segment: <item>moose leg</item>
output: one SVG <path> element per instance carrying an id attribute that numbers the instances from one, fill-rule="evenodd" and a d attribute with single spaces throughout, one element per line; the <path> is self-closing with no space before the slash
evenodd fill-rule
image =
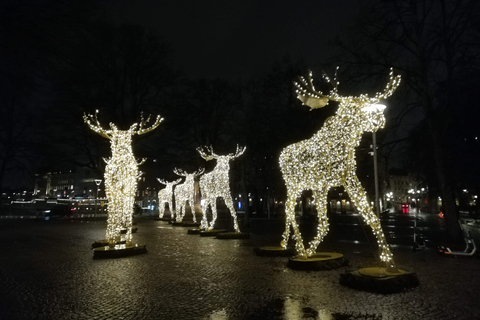
<path id="1" fill-rule="evenodd" d="M 130 214 L 125 216 L 125 223 L 124 221 L 126 231 L 125 240 L 127 245 L 131 245 L 132 241 L 132 214 Z"/>
<path id="2" fill-rule="evenodd" d="M 313 191 L 314 203 L 316 207 L 318 220 L 317 233 L 313 240 L 309 242 L 309 247 L 306 251 L 308 257 L 312 256 L 315 253 L 318 246 L 322 241 L 328 232 L 329 228 L 327 213 L 327 194 L 328 190 L 326 187 L 324 190 L 318 191 Z"/>
<path id="3" fill-rule="evenodd" d="M 210 223 L 210 225 L 208 229 L 210 230 L 214 229 L 214 227 L 217 217 L 217 198 L 215 197 L 210 199 L 211 201 L 210 206 L 211 204 L 212 214 L 212 219 Z"/>
<path id="4" fill-rule="evenodd" d="M 118 217 L 117 213 L 113 212 L 109 212 L 108 215 L 107 223 L 106 236 L 106 240 L 110 243 L 115 244 L 117 236 L 118 236 Z"/>
<path id="5" fill-rule="evenodd" d="M 297 196 L 301 193 L 300 191 L 295 189 L 293 193 L 288 190 L 288 194 L 285 208 L 286 222 L 286 227 L 282 237 L 283 239 L 280 245 L 285 249 L 286 249 L 288 241 L 290 234 L 290 226 L 292 227 L 294 239 L 296 240 L 296 252 L 301 256 L 306 258 L 306 254 L 304 246 L 302 237 L 295 219 L 295 210 L 296 200 Z"/>
<path id="6" fill-rule="evenodd" d="M 366 194 L 357 177 L 354 176 L 347 179 L 344 186 L 351 199 L 366 222 L 372 229 L 373 232 L 377 239 L 377 241 L 381 251 L 380 259 L 388 266 L 393 266 L 393 257 L 391 252 L 386 242 L 385 238 L 380 222 L 379 218 L 374 214 L 367 201 Z"/>
<path id="7" fill-rule="evenodd" d="M 165 207 L 165 203 L 162 201 L 160 201 L 159 206 L 159 218 L 162 219 L 164 215 Z"/>
<path id="8" fill-rule="evenodd" d="M 204 203 L 202 206 L 202 212 L 201 229 L 207 230 L 206 229 L 208 228 L 208 224 L 207 213 L 208 207 L 210 203 L 210 199 L 208 198 L 206 199 L 205 199 Z"/>
<path id="9" fill-rule="evenodd" d="M 194 201 L 194 197 L 193 197 L 189 200 L 189 207 L 190 205 L 193 221 L 193 223 L 196 223 L 196 217 Z M 186 200 L 184 204 L 185 208 L 185 212 L 186 210 Z"/>
<path id="10" fill-rule="evenodd" d="M 233 219 L 234 228 L 235 232 L 240 232 L 238 225 L 237 217 L 233 202 L 231 196 L 227 195 L 224 198 L 225 203 L 230 212 Z"/>
<path id="11" fill-rule="evenodd" d="M 168 203 L 170 214 L 170 220 L 173 220 L 171 221 L 175 220 L 175 212 L 173 208 L 173 204 L 170 200 Z"/>
<path id="12" fill-rule="evenodd" d="M 184 216 L 183 207 L 183 206 L 179 201 L 177 206 L 176 204 L 176 222 L 178 223 L 182 222 Z"/>
<path id="13" fill-rule="evenodd" d="M 112 198 L 108 198 L 109 202 L 108 213 L 107 223 L 106 236 L 106 240 L 108 240 L 109 244 L 113 245 L 120 240 L 121 219 L 120 214 L 120 208 L 121 204 L 119 203 L 118 199 L 114 199 Z"/>

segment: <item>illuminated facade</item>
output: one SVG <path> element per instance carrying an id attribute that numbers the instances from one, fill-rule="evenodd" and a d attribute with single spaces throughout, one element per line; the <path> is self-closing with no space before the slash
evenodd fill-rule
<path id="1" fill-rule="evenodd" d="M 194 224 L 196 221 L 195 210 L 194 206 L 195 202 L 195 177 L 199 176 L 205 172 L 203 168 L 191 173 L 186 172 L 180 169 L 175 168 L 174 171 L 175 174 L 185 177 L 185 181 L 181 184 L 176 187 L 174 191 L 177 212 L 176 215 L 176 222 L 182 222 L 184 218 L 185 214 L 187 201 L 188 201 L 192 211 L 193 220 Z"/>
<path id="2" fill-rule="evenodd" d="M 386 106 L 376 105 L 380 100 L 391 96 L 400 83 L 400 76 L 394 76 L 391 70 L 390 80 L 383 92 L 376 93 L 373 98 L 365 94 L 343 97 L 338 94 L 337 80 L 323 76 L 334 88 L 326 95 L 315 90 L 310 72 L 308 79 L 301 77 L 299 83 L 295 82 L 298 98 L 311 109 L 324 107 L 330 101 L 336 101 L 340 103 L 335 115 L 327 119 L 321 129 L 312 138 L 290 145 L 282 150 L 279 160 L 280 166 L 287 190 L 286 215 L 286 226 L 281 244 L 285 249 L 290 235 L 290 226 L 293 230 L 293 237 L 296 241 L 296 250 L 299 255 L 305 258 L 312 256 L 327 233 L 329 229 L 327 214 L 327 194 L 330 188 L 338 186 L 343 186 L 349 195 L 354 205 L 373 231 L 376 237 L 381 250 L 381 260 L 387 264 L 393 264 L 392 255 L 388 246 L 378 218 L 372 210 L 367 200 L 366 194 L 356 174 L 355 148 L 359 145 L 363 133 L 376 131 L 384 126 L 385 122 L 383 111 Z M 303 190 L 312 190 L 314 203 L 317 209 L 318 219 L 317 233 L 313 240 L 309 242 L 309 247 L 305 248 L 301 234 L 295 218 L 295 208 L 296 200 L 301 194 Z"/>
<path id="3" fill-rule="evenodd" d="M 159 218 L 163 218 L 164 217 L 165 209 L 165 204 L 168 204 L 170 212 L 171 212 L 171 219 L 174 219 L 173 200 L 174 192 L 173 190 L 175 186 L 179 183 L 180 183 L 181 179 L 176 180 L 171 182 L 157 178 L 157 180 L 166 187 L 158 192 L 158 199 L 159 201 L 158 206 L 159 214 Z"/>
<path id="4" fill-rule="evenodd" d="M 108 200 L 108 212 L 106 238 L 110 243 L 114 243 L 120 240 L 121 231 L 126 229 L 125 240 L 128 245 L 131 244 L 132 236 L 132 218 L 134 207 L 135 196 L 139 175 L 138 166 L 143 163 L 145 159 L 138 163 L 133 155 L 132 146 L 132 136 L 144 134 L 155 129 L 163 120 L 159 115 L 150 127 L 143 128 L 150 120 L 149 116 L 145 121 L 142 116 L 140 124 L 135 123 L 127 130 L 119 130 L 114 123 L 110 123 L 110 130 L 103 129 L 97 118 L 98 109 L 94 115 L 84 115 L 84 120 L 91 129 L 98 134 L 110 140 L 111 151 L 112 153 L 111 158 L 105 160 L 106 164 L 104 179 L 106 196 Z"/>
<path id="5" fill-rule="evenodd" d="M 200 177 L 200 189 L 202 196 L 202 215 L 201 228 L 209 230 L 213 230 L 217 216 L 217 211 L 216 202 L 217 198 L 223 198 L 227 207 L 231 213 L 234 223 L 234 228 L 235 232 L 240 232 L 238 225 L 237 218 L 230 189 L 229 181 L 230 161 L 233 160 L 243 154 L 246 148 L 241 148 L 237 145 L 236 153 L 226 155 L 218 155 L 213 152 L 212 147 L 206 147 L 207 152 L 205 152 L 200 148 L 196 149 L 200 153 L 201 157 L 208 161 L 214 159 L 218 160 L 214 170 Z M 209 225 L 206 213 L 209 205 L 211 206 L 212 212 L 212 220 Z"/>

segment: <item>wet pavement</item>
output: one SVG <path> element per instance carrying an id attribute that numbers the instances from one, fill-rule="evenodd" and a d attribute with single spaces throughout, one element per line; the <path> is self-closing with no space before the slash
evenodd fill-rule
<path id="1" fill-rule="evenodd" d="M 397 266 L 415 272 L 419 278 L 420 287 L 396 294 L 384 295 L 358 291 L 342 286 L 338 283 L 340 274 L 351 269 L 377 265 L 376 253 L 369 244 L 333 240 L 321 245 L 321 250 L 342 252 L 349 260 L 350 266 L 340 269 L 327 271 L 307 272 L 291 270 L 286 267 L 288 257 L 257 257 L 252 250 L 257 246 L 278 244 L 279 235 L 253 235 L 248 240 L 224 240 L 187 234 L 187 227 L 174 227 L 163 221 L 143 218 L 138 221 L 138 232 L 133 235 L 136 242 L 147 244 L 148 253 L 131 257 L 108 260 L 94 259 L 90 247 L 93 241 L 104 238 L 106 220 L 13 220 L 0 222 L 0 319 L 202 319 L 215 320 L 238 319 L 307 319 L 330 320 L 347 319 L 480 319 L 480 307 L 478 298 L 480 258 L 451 258 L 438 255 L 433 248 L 414 251 L 409 246 L 397 246 L 392 249 Z"/>

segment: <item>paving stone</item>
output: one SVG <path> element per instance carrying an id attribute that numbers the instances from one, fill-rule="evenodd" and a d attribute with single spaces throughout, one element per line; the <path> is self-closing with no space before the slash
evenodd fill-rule
<path id="1" fill-rule="evenodd" d="M 92 242 L 104 237 L 105 221 L 58 220 L 44 221 L 2 221 L 0 225 L 0 319 L 255 319 L 287 319 L 295 314 L 306 319 L 329 315 L 334 319 L 415 319 L 430 320 L 479 318 L 480 309 L 476 293 L 480 283 L 480 259 L 457 259 L 440 256 L 431 250 L 412 252 L 411 248 L 392 248 L 398 267 L 415 271 L 421 284 L 415 289 L 391 295 L 372 294 L 343 287 L 338 282 L 341 272 L 376 264 L 369 246 L 344 243 L 322 243 L 322 251 L 335 251 L 343 253 L 350 262 L 348 267 L 326 271 L 298 271 L 287 268 L 288 257 L 257 257 L 252 247 L 273 244 L 278 237 L 252 234 L 250 239 L 220 240 L 187 235 L 184 229 L 168 227 L 167 222 L 141 219 L 133 241 L 147 244 L 148 254 L 109 260 L 94 260 L 90 246 Z"/>

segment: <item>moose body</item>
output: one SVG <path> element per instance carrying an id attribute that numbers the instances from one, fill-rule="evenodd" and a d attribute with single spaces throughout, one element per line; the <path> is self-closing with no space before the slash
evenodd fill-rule
<path id="1" fill-rule="evenodd" d="M 175 174 L 185 177 L 185 181 L 181 184 L 177 185 L 174 192 L 175 196 L 177 213 L 176 214 L 176 222 L 182 222 L 185 216 L 186 212 L 186 206 L 188 201 L 191 208 L 194 223 L 196 222 L 196 218 L 194 206 L 195 200 L 195 177 L 200 175 L 204 172 L 204 168 L 192 173 L 188 173 L 184 171 L 179 169 L 174 169 Z"/>
<path id="2" fill-rule="evenodd" d="M 180 184 L 181 179 L 179 179 L 175 181 L 170 182 L 157 178 L 157 179 L 161 184 L 165 185 L 165 188 L 160 190 L 158 193 L 159 204 L 159 218 L 163 218 L 164 217 L 165 209 L 165 204 L 168 204 L 170 212 L 171 212 L 171 218 L 173 221 L 174 217 L 173 200 L 174 192 L 174 188 L 179 182 Z"/>
<path id="3" fill-rule="evenodd" d="M 326 120 L 322 128 L 311 138 L 291 145 L 282 150 L 279 160 L 281 171 L 286 184 L 287 191 L 286 214 L 286 226 L 281 245 L 286 248 L 290 233 L 291 226 L 295 236 L 297 253 L 304 258 L 309 257 L 315 253 L 318 246 L 328 232 L 327 201 L 327 195 L 330 187 L 343 186 L 361 215 L 370 226 L 374 232 L 382 251 L 381 260 L 387 263 L 391 262 L 392 256 L 387 244 L 378 218 L 373 212 L 368 203 L 365 192 L 355 172 L 356 168 L 355 149 L 359 144 L 364 132 L 371 132 L 383 127 L 385 123 L 384 106 L 375 104 L 382 98 L 390 96 L 399 84 L 400 77 L 393 77 L 391 72 L 390 81 L 383 93 L 377 93 L 373 99 L 364 94 L 357 97 L 340 97 L 335 88 L 328 95 L 324 95 L 314 90 L 312 81 L 307 81 L 301 77 L 301 83 L 296 83 L 298 96 L 301 101 L 312 108 L 323 107 L 331 100 L 340 102 L 336 114 Z M 315 205 L 317 210 L 319 224 L 317 228 L 317 233 L 306 250 L 295 217 L 295 210 L 296 200 L 304 190 L 312 190 Z"/>
<path id="4" fill-rule="evenodd" d="M 103 129 L 98 120 L 97 115 L 98 111 L 97 109 L 95 116 L 89 115 L 84 115 L 84 120 L 92 130 L 110 140 L 112 156 L 108 159 L 104 159 L 106 163 L 105 172 L 105 190 L 108 203 L 108 215 L 107 222 L 106 239 L 109 243 L 114 244 L 120 241 L 120 235 L 122 231 L 126 229 L 125 240 L 127 244 L 130 244 L 132 239 L 132 219 L 137 181 L 139 177 L 138 166 L 144 162 L 138 163 L 133 155 L 132 146 L 132 136 L 135 134 L 143 134 L 156 128 L 163 119 L 159 116 L 151 127 L 147 128 L 143 128 L 144 124 L 149 121 L 149 117 L 144 123 L 143 117 L 140 124 L 135 123 L 127 130 L 120 130 L 112 123 L 110 123 L 110 130 Z"/>
<path id="5" fill-rule="evenodd" d="M 107 240 L 118 239 L 120 235 L 121 230 L 126 229 L 125 239 L 130 242 L 131 238 L 132 216 L 129 212 L 133 212 L 135 192 L 136 192 L 138 175 L 138 164 L 131 149 L 131 144 L 132 140 L 131 135 L 128 131 L 117 130 L 113 130 L 110 141 L 111 143 L 112 154 L 111 158 L 105 160 L 106 164 L 105 171 L 105 190 L 108 201 Z"/>
<path id="6" fill-rule="evenodd" d="M 344 184 L 345 177 L 348 177 L 356 168 L 355 149 L 360 143 L 363 132 L 373 131 L 373 125 L 368 122 L 359 114 L 354 118 L 346 120 L 349 116 L 347 115 L 342 115 L 344 106 L 341 105 L 336 115 L 329 118 L 325 121 L 324 125 L 312 138 L 295 143 L 287 147 L 281 152 L 280 159 L 281 170 L 288 187 L 288 184 L 302 187 L 302 190 L 317 190 L 319 181 L 328 180 L 329 186 L 339 186 Z M 381 128 L 386 121 L 382 112 L 376 112 L 375 117 L 377 123 Z M 357 130 L 353 131 L 349 128 L 355 126 Z M 295 160 L 291 159 L 292 155 L 295 155 Z M 346 142 L 344 137 L 349 138 Z M 359 111 L 363 113 L 368 111 Z"/>
<path id="7" fill-rule="evenodd" d="M 201 156 L 208 161 L 214 159 L 218 161 L 213 171 L 203 175 L 199 180 L 201 194 L 204 201 L 202 205 L 202 210 L 203 214 L 201 224 L 201 228 L 210 230 L 214 228 L 215 222 L 217 218 L 217 209 L 216 202 L 217 198 L 223 198 L 223 199 L 233 218 L 234 228 L 235 232 L 240 232 L 231 194 L 229 181 L 230 161 L 241 155 L 245 150 L 245 148 L 242 149 L 237 146 L 236 154 L 218 155 L 213 152 L 212 148 L 208 148 L 208 153 L 203 152 L 200 148 L 197 149 Z M 212 210 L 212 222 L 208 223 L 206 212 L 209 205 Z"/>

